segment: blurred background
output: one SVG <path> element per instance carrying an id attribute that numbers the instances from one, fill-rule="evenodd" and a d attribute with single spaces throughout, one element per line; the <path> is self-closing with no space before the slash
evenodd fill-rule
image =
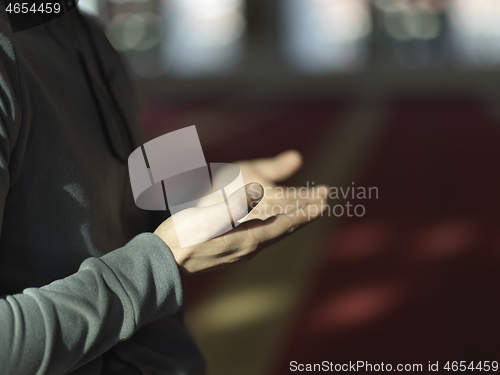
<path id="1" fill-rule="evenodd" d="M 245 264 L 186 280 L 187 322 L 207 358 L 210 375 L 288 375 L 290 361 L 305 363 L 362 361 L 397 364 L 457 361 L 500 361 L 500 103 L 500 0 L 81 0 L 79 7 L 100 17 L 111 43 L 126 56 L 138 88 L 142 124 L 148 139 L 193 124 L 198 130 L 208 162 L 228 162 L 240 159 L 271 156 L 290 147 L 300 150 L 305 158 L 304 168 L 287 183 L 299 185 L 325 183 L 337 187 L 378 187 L 378 198 L 336 200 L 330 204 L 362 204 L 367 212 L 361 217 L 325 217 Z"/>

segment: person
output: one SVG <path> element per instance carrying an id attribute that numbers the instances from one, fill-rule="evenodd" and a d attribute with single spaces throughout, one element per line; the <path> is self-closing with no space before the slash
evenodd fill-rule
<path id="1" fill-rule="evenodd" d="M 182 314 L 183 295 L 181 278 L 244 260 L 318 216 L 327 192 L 319 186 L 311 198 L 297 200 L 302 209 L 283 215 L 249 220 L 226 234 L 187 248 L 178 247 L 171 218 L 167 218 L 151 233 L 155 226 L 151 213 L 135 206 L 128 177 L 127 156 L 142 143 L 136 122 L 133 91 L 122 62 L 96 23 L 74 9 L 50 22 L 13 34 L 2 2 L 0 19 L 0 296 L 0 375 L 81 374 L 204 374 L 204 361 L 183 323 Z M 272 158 L 238 163 L 247 182 L 255 181 L 263 185 L 248 185 L 261 192 L 263 187 L 270 192 L 263 197 L 269 204 L 281 206 L 289 204 L 293 197 L 280 197 L 272 192 L 274 184 L 294 173 L 301 165 L 300 153 L 289 151 Z M 195 232 L 209 217 L 208 208 L 191 209 L 182 225 Z M 249 195 L 248 205 L 254 206 L 263 196 Z"/>

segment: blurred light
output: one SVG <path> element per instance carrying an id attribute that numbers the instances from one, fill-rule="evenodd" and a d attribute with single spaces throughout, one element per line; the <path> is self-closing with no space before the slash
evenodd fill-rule
<path id="1" fill-rule="evenodd" d="M 472 222 L 465 221 L 458 221 L 442 223 L 426 228 L 419 233 L 412 239 L 410 247 L 413 257 L 422 260 L 438 260 L 443 258 L 455 256 L 471 248 L 478 241 L 478 231 L 476 227 Z"/>
<path id="2" fill-rule="evenodd" d="M 112 18 L 106 29 L 106 33 L 112 44 L 117 50 L 126 51 L 135 50 L 142 51 L 150 49 L 159 44 L 161 38 L 160 27 L 160 17 L 150 12 L 142 12 L 138 13 L 120 13 Z"/>
<path id="3" fill-rule="evenodd" d="M 243 0 L 164 0 L 163 6 L 166 22 L 165 39 L 162 45 L 163 58 L 166 67 L 175 74 L 185 76 L 195 76 L 209 74 L 224 74 L 236 68 L 242 56 L 243 50 L 243 35 L 245 28 L 245 23 L 243 15 Z"/>
<path id="4" fill-rule="evenodd" d="M 305 71 L 316 73 L 348 70 L 359 68 L 364 62 L 366 55 L 366 37 L 370 34 L 372 26 L 369 10 L 369 3 L 365 0 L 282 0 L 282 4 L 284 31 L 284 49 L 292 64 Z"/>
<path id="5" fill-rule="evenodd" d="M 500 64 L 500 2 L 497 0 L 456 0 L 450 3 L 449 12 L 451 23 L 452 35 L 452 39 L 456 55 L 461 63 L 465 65 L 474 65 L 484 67 L 491 67 Z"/>
<path id="6" fill-rule="evenodd" d="M 358 261 L 376 256 L 388 249 L 393 239 L 393 231 L 386 223 L 380 222 L 367 222 L 343 227 L 335 236 L 332 246 L 334 250 L 330 255 L 329 259 L 337 263 L 340 261 Z"/>
<path id="7" fill-rule="evenodd" d="M 134 14 L 130 13 L 119 13 L 111 19 L 106 28 L 106 34 L 111 43 L 116 50 L 121 51 L 126 50 L 125 44 L 123 40 L 123 26 L 128 19 Z"/>
<path id="8" fill-rule="evenodd" d="M 318 20 L 319 33 L 323 37 L 334 41 L 348 43 L 357 41 L 366 37 L 369 33 L 371 29 L 371 23 L 366 10 L 362 8 L 362 3 L 339 1 L 330 2 L 326 0 L 316 0 L 312 10 L 311 18 Z"/>
<path id="9" fill-rule="evenodd" d="M 436 38 L 441 34 L 442 28 L 438 14 L 434 9 L 427 5 L 422 3 L 411 3 L 403 1 L 386 0 L 384 1 L 379 0 L 378 5 L 382 12 L 384 28 L 388 36 L 396 40 L 405 41 L 416 39 L 430 40 Z"/>
<path id="10" fill-rule="evenodd" d="M 81 12 L 94 16 L 98 16 L 99 14 L 99 0 L 79 0 L 77 3 L 78 8 Z"/>
<path id="11" fill-rule="evenodd" d="M 145 37 L 146 33 L 146 23 L 144 17 L 138 14 L 131 14 L 126 20 L 123 24 L 122 32 L 123 38 L 123 43 L 126 49 L 134 49 L 138 47 Z"/>
<path id="12" fill-rule="evenodd" d="M 151 0 L 106 0 L 107 2 L 117 4 L 135 3 L 146 3 L 150 1 Z"/>
<path id="13" fill-rule="evenodd" d="M 325 295 L 322 302 L 315 307 L 310 316 L 307 323 L 307 328 L 313 331 L 322 331 L 334 329 L 344 329 L 366 324 L 387 315 L 400 305 L 405 296 L 404 292 L 406 288 L 401 281 L 397 281 L 373 283 L 352 288 L 335 295 Z"/>
<path id="14" fill-rule="evenodd" d="M 420 17 L 422 27 L 420 31 L 419 37 L 420 39 L 431 40 L 436 38 L 440 35 L 442 31 L 442 27 L 440 19 L 438 13 L 431 9 L 427 9 L 426 11 L 421 12 Z"/>
<path id="15" fill-rule="evenodd" d="M 374 5 L 380 10 L 385 11 L 389 11 L 391 7 L 398 3 L 398 1 L 396 0 L 373 0 Z"/>

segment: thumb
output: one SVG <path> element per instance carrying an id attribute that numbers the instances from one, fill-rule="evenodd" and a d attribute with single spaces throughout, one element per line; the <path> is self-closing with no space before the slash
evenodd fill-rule
<path id="1" fill-rule="evenodd" d="M 230 210 L 234 224 L 237 225 L 236 222 L 243 218 L 261 201 L 264 196 L 264 190 L 261 184 L 256 182 L 252 182 L 243 186 L 228 197 L 227 201 L 229 210 Z"/>

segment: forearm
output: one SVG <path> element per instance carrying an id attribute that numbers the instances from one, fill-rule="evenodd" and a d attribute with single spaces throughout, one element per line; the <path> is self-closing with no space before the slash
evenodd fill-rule
<path id="1" fill-rule="evenodd" d="M 182 304 L 182 290 L 180 278 L 175 261 L 164 243 L 153 234 L 141 234 L 125 246 L 99 258 L 90 258 L 83 262 L 77 273 L 40 288 L 28 288 L 21 294 L 8 296 L 0 301 L 0 374 L 64 374 L 99 356 L 117 343 L 130 337 L 142 325 L 161 316 L 177 312 Z"/>

